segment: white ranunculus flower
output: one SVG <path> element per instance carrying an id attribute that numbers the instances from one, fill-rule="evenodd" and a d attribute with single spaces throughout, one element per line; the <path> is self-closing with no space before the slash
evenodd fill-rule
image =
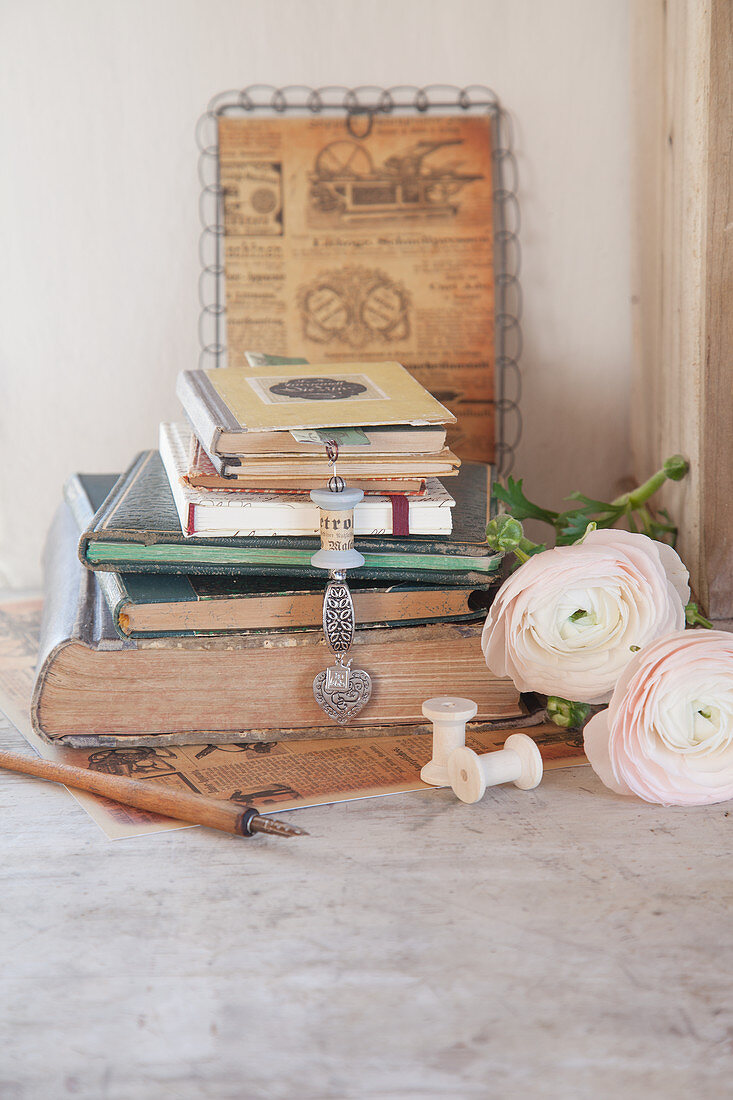
<path id="1" fill-rule="evenodd" d="M 504 582 L 490 609 L 482 636 L 482 647 L 489 670 L 500 676 L 509 676 L 519 690 L 540 692 L 586 703 L 607 703 L 618 678 L 635 652 L 659 636 L 685 626 L 685 606 L 689 600 L 688 572 L 674 549 L 642 535 L 616 530 L 590 530 L 581 543 L 547 550 L 530 558 Z"/>
<path id="2" fill-rule="evenodd" d="M 653 642 L 634 657 L 618 681 L 608 709 L 593 717 L 584 730 L 585 751 L 594 770 L 609 788 L 624 795 L 634 794 L 650 802 L 666 805 L 703 805 L 733 799 L 733 634 L 709 630 L 677 631 Z"/>

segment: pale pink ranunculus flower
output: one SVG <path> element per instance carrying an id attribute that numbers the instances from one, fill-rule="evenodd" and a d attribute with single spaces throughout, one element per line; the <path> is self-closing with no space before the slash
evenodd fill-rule
<path id="1" fill-rule="evenodd" d="M 733 800 L 733 635 L 719 630 L 693 630 L 673 632 L 651 643 L 632 659 L 617 683 L 609 707 L 592 718 L 584 730 L 585 751 L 592 766 L 605 785 L 619 794 L 636 795 L 647 801 L 664 805 L 694 806 Z"/>
<path id="2" fill-rule="evenodd" d="M 688 573 L 676 552 L 669 546 L 642 535 L 619 530 L 590 530 L 581 543 L 547 550 L 530 558 L 505 581 L 491 605 L 482 636 L 482 647 L 488 668 L 497 675 L 510 677 L 519 690 L 539 692 L 585 703 L 607 703 L 618 679 L 635 652 L 659 636 L 685 626 L 685 606 L 689 600 Z"/>

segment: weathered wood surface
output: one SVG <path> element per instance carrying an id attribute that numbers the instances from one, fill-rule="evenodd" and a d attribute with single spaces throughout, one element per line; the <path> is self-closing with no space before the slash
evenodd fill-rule
<path id="1" fill-rule="evenodd" d="M 713 619 L 733 620 L 733 405 L 731 348 L 733 343 L 733 8 L 728 0 L 636 0 L 632 7 L 632 61 L 633 297 L 635 375 L 632 408 L 632 438 L 637 476 L 643 480 L 671 453 L 684 452 L 693 465 L 686 481 L 665 487 L 665 501 L 680 525 L 679 549 L 691 572 L 694 589 Z"/>
<path id="2" fill-rule="evenodd" d="M 464 806 L 444 791 L 305 810 L 291 816 L 312 834 L 299 840 L 239 839 L 199 828 L 111 843 L 61 787 L 1 772 L 3 897 L 0 909 L 1 1095 L 4 1100 L 54 1100 L 67 1096 L 92 1100 L 331 1100 L 444 1097 L 563 1098 L 579 1096 L 718 1099 L 727 1093 L 733 1065 L 731 882 L 724 869 L 732 822 L 725 807 L 667 810 L 611 796 L 587 767 L 549 773 L 534 792 L 502 787 L 475 806 Z M 27 752 L 17 733 L 0 729 L 2 747 Z"/>

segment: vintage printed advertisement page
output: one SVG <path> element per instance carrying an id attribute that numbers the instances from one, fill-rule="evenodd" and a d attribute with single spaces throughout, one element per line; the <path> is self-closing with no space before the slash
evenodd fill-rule
<path id="1" fill-rule="evenodd" d="M 490 119 L 483 116 L 393 116 L 355 119 L 350 129 L 345 118 L 260 118 L 222 117 L 219 122 L 220 179 L 224 194 L 227 341 L 229 365 L 247 367 L 246 350 L 255 347 L 279 356 L 302 356 L 315 363 L 397 360 L 457 416 L 458 424 L 449 430 L 449 442 L 462 458 L 490 462 L 493 457 L 494 411 L 493 401 L 494 297 L 492 239 L 492 164 Z"/>
<path id="2" fill-rule="evenodd" d="M 85 751 L 46 744 L 32 730 L 29 715 L 40 624 L 41 601 L 20 599 L 0 602 L 0 709 L 40 756 L 110 774 L 125 775 L 259 807 L 264 812 L 293 809 L 320 804 L 401 793 L 436 790 L 420 782 L 419 771 L 431 756 L 431 736 L 405 733 L 393 737 L 321 739 L 307 741 L 220 745 L 210 744 L 203 732 L 200 744 L 182 746 L 93 748 Z M 70 792 L 112 840 L 190 826 L 80 791 Z M 545 768 L 562 767 L 586 762 L 579 741 L 553 725 L 528 730 L 540 746 Z M 480 752 L 501 747 L 507 735 L 506 729 L 469 734 L 468 745 Z"/>

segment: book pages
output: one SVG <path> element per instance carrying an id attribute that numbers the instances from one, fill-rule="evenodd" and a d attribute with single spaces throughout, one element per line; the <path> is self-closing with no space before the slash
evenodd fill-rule
<path id="1" fill-rule="evenodd" d="M 243 494 L 239 491 L 196 489 L 185 484 L 193 441 L 192 433 L 185 425 L 161 423 L 159 434 L 159 452 L 168 477 L 184 535 L 217 536 L 276 536 L 287 534 L 302 536 L 318 534 L 320 518 L 318 508 L 307 493 L 284 496 L 277 491 Z M 456 503 L 437 478 L 427 478 L 423 495 L 408 501 L 408 526 L 410 534 L 450 534 L 452 529 L 451 511 Z M 367 536 L 393 533 L 393 509 L 389 496 L 369 495 L 356 506 L 354 514 L 355 534 Z"/>
<path id="2" fill-rule="evenodd" d="M 38 754 L 53 760 L 108 773 L 129 776 L 258 807 L 264 813 L 393 794 L 435 790 L 418 780 L 421 767 L 431 758 L 431 735 L 408 733 L 392 737 L 323 739 L 304 741 L 212 745 L 202 733 L 200 745 L 145 747 L 136 746 L 85 750 L 68 749 L 47 744 L 32 729 L 29 713 L 34 678 L 42 600 L 14 599 L 0 603 L 0 708 Z M 111 840 L 192 826 L 79 791 L 70 792 Z M 540 748 L 546 769 L 586 763 L 581 740 L 551 724 L 528 729 Z M 478 753 L 501 748 L 510 730 L 470 732 L 466 743 Z M 39 783 L 39 799 L 44 796 Z"/>

